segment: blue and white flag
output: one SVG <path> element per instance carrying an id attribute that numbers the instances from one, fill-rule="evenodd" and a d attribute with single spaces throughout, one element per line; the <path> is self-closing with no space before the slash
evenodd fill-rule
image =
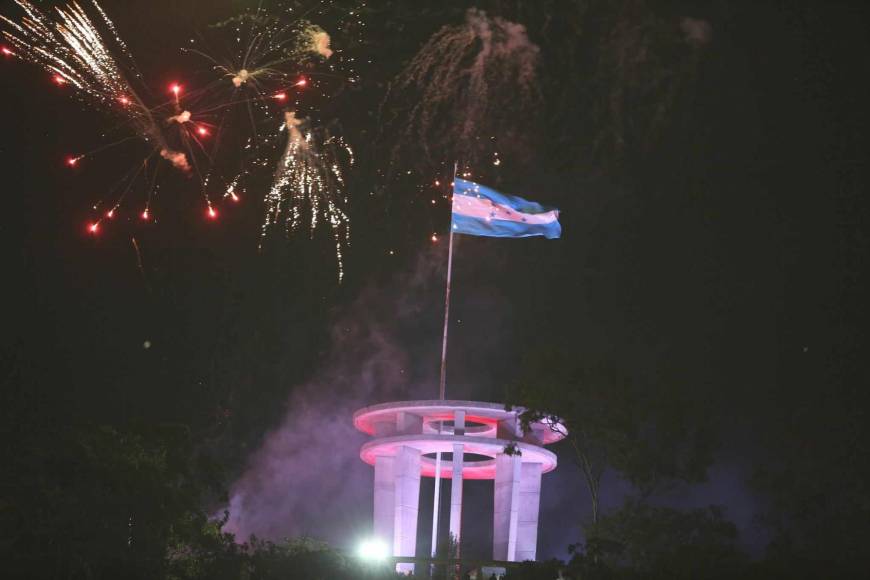
<path id="1" fill-rule="evenodd" d="M 515 196 L 505 195 L 487 187 L 467 180 L 456 178 L 454 182 L 454 189 L 452 207 L 452 232 L 457 233 L 493 237 L 520 237 L 543 236 L 549 239 L 559 238 L 561 234 L 561 227 L 558 221 L 559 211 Z"/>

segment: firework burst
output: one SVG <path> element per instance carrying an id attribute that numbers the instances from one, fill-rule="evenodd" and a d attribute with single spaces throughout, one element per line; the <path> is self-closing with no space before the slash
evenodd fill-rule
<path id="1" fill-rule="evenodd" d="M 87 225 L 89 234 L 101 233 L 103 221 L 118 219 L 129 193 L 144 190 L 143 201 L 125 215 L 138 223 L 157 221 L 152 202 L 160 187 L 158 175 L 164 165 L 198 179 L 207 219 L 217 219 L 219 213 L 209 196 L 210 182 L 223 183 L 227 203 L 239 202 L 252 177 L 277 165 L 266 199 L 262 237 L 279 228 L 290 234 L 306 230 L 312 237 L 319 227 L 329 228 L 335 245 L 339 281 L 344 275 L 343 254 L 349 242 L 345 173 L 353 163 L 353 153 L 344 141 L 326 128 L 295 117 L 305 99 L 305 110 L 314 113 L 346 85 L 357 80 L 350 70 L 354 59 L 334 58 L 329 33 L 313 23 L 289 9 L 289 19 L 271 16 L 258 7 L 255 11 L 213 26 L 212 30 L 231 33 L 229 58 L 219 60 L 199 47 L 185 49 L 209 60 L 215 75 L 207 86 L 189 88 L 175 82 L 167 88 L 165 101 L 149 107 L 141 95 L 150 95 L 130 51 L 97 0 L 89 0 L 87 10 L 74 0 L 48 14 L 27 0 L 13 0 L 23 15 L 16 19 L 0 16 L 3 34 L 8 44 L 2 51 L 6 57 L 17 57 L 45 69 L 57 85 L 76 89 L 76 96 L 93 108 L 120 120 L 113 130 L 125 134 L 92 152 L 67 156 L 68 167 L 80 170 L 83 160 L 98 152 L 135 139 L 147 145 L 147 153 L 93 206 L 97 216 Z M 359 15 L 352 11 L 336 20 L 341 30 L 361 29 Z M 284 121 L 279 131 L 274 123 L 276 110 L 283 110 Z M 341 23 L 347 18 L 355 20 L 355 27 Z M 315 5 L 324 15 L 324 2 Z"/>
<path id="2" fill-rule="evenodd" d="M 265 217 L 261 234 L 263 239 L 277 226 L 284 230 L 287 236 L 306 229 L 311 236 L 322 222 L 330 228 L 335 245 L 339 282 L 344 276 L 343 252 L 350 240 L 350 224 L 345 208 L 347 202 L 344 168 L 352 165 L 354 161 L 353 151 L 341 137 L 333 135 L 327 128 L 312 129 L 305 120 L 297 119 L 295 112 L 287 111 L 282 129 L 287 133 L 286 145 L 277 165 L 271 187 L 265 198 Z"/>
<path id="3" fill-rule="evenodd" d="M 78 97 L 93 108 L 120 120 L 119 129 L 125 133 L 121 138 L 95 151 L 70 157 L 67 164 L 74 168 L 81 160 L 107 148 L 135 139 L 146 144 L 150 151 L 120 183 L 121 187 L 96 203 L 95 211 L 108 204 L 108 209 L 89 226 L 90 233 L 98 233 L 101 220 L 114 218 L 128 193 L 133 190 L 139 180 L 150 183 L 141 215 L 147 221 L 151 215 L 149 210 L 162 160 L 185 174 L 198 169 L 194 147 L 200 147 L 205 126 L 197 123 L 193 115 L 182 107 L 180 84 L 171 87 L 172 99 L 153 108 L 147 106 L 141 96 L 144 83 L 131 54 L 112 22 L 95 0 L 90 1 L 93 18 L 77 1 L 58 8 L 52 17 L 26 0 L 14 0 L 23 13 L 19 22 L 0 15 L 0 23 L 4 26 L 3 35 L 17 57 L 42 68 L 51 75 L 56 84 L 73 87 Z"/>
<path id="4" fill-rule="evenodd" d="M 264 84 L 287 82 L 291 75 L 303 64 L 317 55 L 327 60 L 334 53 L 330 48 L 331 39 L 326 31 L 303 18 L 285 24 L 280 18 L 264 14 L 260 8 L 253 14 L 243 15 L 212 26 L 217 31 L 228 29 L 233 35 L 235 48 L 231 57 L 220 60 L 198 49 L 184 49 L 206 59 L 212 63 L 215 71 L 236 88 L 251 86 L 252 90 L 263 96 Z"/>
<path id="5" fill-rule="evenodd" d="M 444 27 L 433 35 L 391 85 L 381 108 L 382 134 L 401 135 L 389 148 L 390 172 L 394 174 L 409 168 L 423 171 L 450 159 L 460 159 L 469 166 L 480 165 L 498 158 L 497 152 L 521 151 L 526 145 L 524 136 L 530 132 L 535 109 L 540 101 L 537 77 L 538 47 L 529 41 L 524 26 L 470 8 L 463 24 Z"/>
<path id="6" fill-rule="evenodd" d="M 104 34 L 78 3 L 74 2 L 57 9 L 57 19 L 53 20 L 26 0 L 13 0 L 26 13 L 19 24 L 1 15 L 0 20 L 8 27 L 2 33 L 20 58 L 39 66 L 51 74 L 57 84 L 69 84 L 79 90 L 79 95 L 101 111 L 109 110 L 124 119 L 137 135 L 154 146 L 164 158 L 178 160 L 184 154 L 174 150 L 169 146 L 161 128 L 150 109 L 146 107 L 129 79 L 141 80 L 133 59 L 110 19 L 95 1 L 91 3 L 101 22 Z M 184 170 L 186 163 L 172 162 L 177 167 Z"/>

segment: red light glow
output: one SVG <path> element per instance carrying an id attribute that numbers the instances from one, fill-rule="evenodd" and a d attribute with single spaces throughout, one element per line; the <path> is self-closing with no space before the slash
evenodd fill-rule
<path id="1" fill-rule="evenodd" d="M 209 205 L 208 210 L 208 217 L 211 219 L 216 219 L 217 217 L 217 213 L 215 209 Z"/>
<path id="2" fill-rule="evenodd" d="M 204 127 L 200 126 L 201 127 L 198 127 L 197 131 L 201 136 L 205 136 L 209 135 L 209 131 Z"/>
<path id="3" fill-rule="evenodd" d="M 106 217 L 110 219 L 114 217 L 114 209 L 110 209 L 106 214 Z"/>
<path id="4" fill-rule="evenodd" d="M 142 219 L 147 221 L 149 218 L 149 210 L 147 209 L 145 209 L 142 213 L 141 215 Z"/>
<path id="5" fill-rule="evenodd" d="M 173 94 L 177 97 L 181 91 L 181 86 L 176 83 L 171 85 L 170 89 Z"/>
<path id="6" fill-rule="evenodd" d="M 232 200 L 232 201 L 237 202 L 239 201 L 239 197 L 233 192 L 229 192 L 231 193 L 229 194 Z"/>
<path id="7" fill-rule="evenodd" d="M 130 100 L 129 98 L 125 96 L 121 96 L 118 100 L 122 105 L 126 106 L 130 104 Z"/>
<path id="8" fill-rule="evenodd" d="M 66 161 L 67 165 L 71 167 L 75 167 L 77 164 L 80 158 L 78 157 L 68 157 Z"/>
<path id="9" fill-rule="evenodd" d="M 10 48 L 4 46 L 2 49 L 0 49 L 5 56 L 11 56 L 15 54 L 9 49 Z"/>
<path id="10" fill-rule="evenodd" d="M 286 93 L 283 92 L 275 94 L 273 98 L 277 100 L 282 101 L 286 100 L 287 97 Z"/>
<path id="11" fill-rule="evenodd" d="M 307 80 L 305 77 L 303 77 L 293 86 L 297 86 L 302 87 L 306 86 L 308 81 Z"/>
<path id="12" fill-rule="evenodd" d="M 57 74 L 53 76 L 53 82 L 59 86 L 66 85 L 67 81 L 64 77 L 58 74 Z"/>
<path id="13" fill-rule="evenodd" d="M 95 222 L 91 224 L 88 227 L 89 232 L 93 234 L 97 233 L 99 226 L 99 222 Z"/>

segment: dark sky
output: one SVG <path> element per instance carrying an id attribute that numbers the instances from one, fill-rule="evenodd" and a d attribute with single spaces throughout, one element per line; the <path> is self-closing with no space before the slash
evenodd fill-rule
<path id="1" fill-rule="evenodd" d="M 719 447 L 706 484 L 678 487 L 658 500 L 680 508 L 722 503 L 752 549 L 758 552 L 767 536 L 752 523 L 767 501 L 745 482 L 753 467 L 780 447 L 762 444 L 783 407 L 807 405 L 832 381 L 855 382 L 866 378 L 867 213 L 868 37 L 862 2 L 721 2 L 669 4 L 675 14 L 708 19 L 715 33 L 698 75 L 683 147 L 704 152 L 638 171 L 626 181 L 587 175 L 568 167 L 517 178 L 512 191 L 561 207 L 564 236 L 560 241 L 461 239 L 457 247 L 449 383 L 452 397 L 498 400 L 516 372 L 522 353 L 544 337 L 568 343 L 581 358 L 615 360 L 641 379 L 673 367 L 714 405 Z M 431 210 L 380 198 L 355 204 L 355 245 L 348 255 L 348 281 L 336 287 L 327 242 L 296 240 L 265 255 L 256 253 L 259 209 L 251 202 L 216 224 L 205 222 L 184 196 L 196 195 L 182 179 L 170 180 L 163 191 L 175 213 L 149 229 L 135 224 L 92 239 L 84 229 L 95 190 L 118 178 L 111 155 L 71 174 L 62 164 L 67 154 L 99 144 L 104 121 L 53 86 L 45 74 L 18 61 L 1 62 L 2 174 L 3 352 L 35 404 L 71 421 L 121 422 L 135 418 L 188 423 L 219 452 L 243 489 L 270 450 L 319 474 L 303 481 L 314 489 L 326 479 L 337 498 L 325 522 L 299 504 L 291 483 L 282 497 L 272 496 L 283 477 L 252 485 L 281 517 L 260 525 L 272 535 L 311 532 L 348 546 L 370 521 L 371 473 L 355 457 L 361 438 L 349 433 L 350 413 L 356 405 L 435 394 L 445 245 L 428 243 L 429 229 L 445 230 L 446 207 Z M 231 14 L 243 1 L 109 2 L 105 6 L 156 88 L 191 72 L 174 50 L 192 30 Z M 545 477 L 540 555 L 564 555 L 588 512 L 580 476 L 565 454 L 559 472 Z M 347 442 L 338 457 L 323 454 L 330 469 L 320 476 L 314 457 L 295 455 L 293 433 L 323 410 L 341 426 L 332 442 Z M 607 474 L 603 503 L 615 507 L 629 490 L 614 474 Z M 371 120 L 379 87 L 374 83 L 360 94 L 360 115 Z M 474 520 L 469 537 L 483 543 L 486 529 Z M 374 66 L 395 69 L 411 52 Z M 369 132 L 353 145 L 362 152 L 371 144 Z M 131 237 L 140 245 L 143 267 L 140 271 Z M 368 183 L 357 183 L 355 194 L 364 200 Z"/>

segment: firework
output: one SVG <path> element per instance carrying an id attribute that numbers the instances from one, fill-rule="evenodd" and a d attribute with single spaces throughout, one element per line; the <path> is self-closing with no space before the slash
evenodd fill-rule
<path id="1" fill-rule="evenodd" d="M 328 102 L 334 93 L 333 80 L 343 85 L 349 77 L 337 73 L 329 34 L 324 29 L 301 17 L 297 17 L 291 7 L 278 16 L 267 14 L 260 5 L 255 10 L 211 26 L 207 35 L 201 42 L 191 39 L 191 44 L 197 46 L 183 49 L 208 61 L 216 74 L 207 91 L 213 104 L 208 112 L 219 112 L 211 165 L 204 180 L 206 187 L 211 181 L 227 183 L 225 197 L 235 201 L 252 174 L 257 174 L 263 167 L 275 165 L 274 157 L 281 155 L 283 138 L 274 128 L 275 106 L 299 108 L 305 100 L 309 110 L 316 110 L 320 102 Z M 230 160 L 216 151 L 219 143 L 227 144 L 222 135 L 232 135 L 236 156 L 241 153 L 242 161 Z M 220 175 L 221 169 L 228 166 L 240 168 L 234 177 L 227 179 Z M 183 123 L 186 119 L 175 116 L 172 121 Z M 208 50 L 208 44 L 219 46 L 218 50 Z M 314 75 L 316 80 L 310 81 L 309 75 Z"/>
<path id="2" fill-rule="evenodd" d="M 265 99 L 271 87 L 281 84 L 288 84 L 294 76 L 298 76 L 298 71 L 317 55 L 328 60 L 334 52 L 330 49 L 330 36 L 320 27 L 304 19 L 295 19 L 287 23 L 277 17 L 265 14 L 260 7 L 252 14 L 247 14 L 213 25 L 211 29 L 218 32 L 228 30 L 233 36 L 231 55 L 222 59 L 197 48 L 186 48 L 185 51 L 198 55 L 210 62 L 223 81 L 235 89 L 249 88 L 258 98 Z"/>
<path id="3" fill-rule="evenodd" d="M 142 79 L 126 46 L 118 35 L 112 22 L 94 0 L 91 4 L 99 15 L 108 42 L 98 27 L 79 4 L 74 2 L 57 9 L 57 19 L 53 20 L 26 0 L 14 0 L 26 15 L 19 24 L 1 15 L 0 20 L 9 28 L 2 33 L 20 58 L 41 67 L 52 75 L 57 84 L 69 84 L 79 90 L 79 94 L 100 110 L 110 110 L 123 117 L 139 137 L 153 145 L 158 150 L 174 156 L 183 154 L 172 150 L 150 111 L 143 103 L 129 78 Z"/>
<path id="4" fill-rule="evenodd" d="M 265 198 L 265 217 L 262 229 L 262 238 L 266 237 L 275 226 L 279 226 L 289 235 L 306 229 L 312 237 L 319 224 L 324 223 L 330 228 L 335 245 L 339 282 L 344 276 L 343 252 L 350 240 L 350 223 L 344 208 L 347 202 L 345 177 L 343 167 L 354 164 L 353 150 L 340 137 L 332 135 L 326 128 L 312 129 L 307 121 L 297 118 L 295 112 L 287 111 L 282 129 L 287 133 L 286 145 L 276 168 L 272 185 Z"/>
<path id="5" fill-rule="evenodd" d="M 14 0 L 24 14 L 19 23 L 0 15 L 0 23 L 4 26 L 3 35 L 11 47 L 10 51 L 23 60 L 39 66 L 51 75 L 56 84 L 72 86 L 81 100 L 97 110 L 121 119 L 120 127 L 129 134 L 100 150 L 125 142 L 133 138 L 145 143 L 151 151 L 140 166 L 138 162 L 134 177 L 111 203 L 111 209 L 103 217 L 112 218 L 126 195 L 133 187 L 135 178 L 147 176 L 151 162 L 152 184 L 143 215 L 147 216 L 158 167 L 151 160 L 162 159 L 178 170 L 187 173 L 192 171 L 193 153 L 190 149 L 191 128 L 186 126 L 191 119 L 191 113 L 181 108 L 180 96 L 181 86 L 176 84 L 171 89 L 175 99 L 170 103 L 153 108 L 146 106 L 137 88 L 143 85 L 142 78 L 126 45 L 119 35 L 113 23 L 95 0 L 90 3 L 94 18 L 76 1 L 57 8 L 52 18 L 26 0 Z M 68 166 L 75 167 L 88 153 L 68 158 Z M 90 233 L 97 233 L 99 228 L 89 225 Z M 103 203 L 97 202 L 95 210 Z"/>
<path id="6" fill-rule="evenodd" d="M 263 239 L 280 223 L 287 234 L 307 230 L 312 237 L 319 227 L 329 227 L 335 246 L 340 281 L 343 276 L 343 253 L 349 241 L 345 173 L 353 162 L 353 153 L 343 140 L 324 127 L 316 128 L 286 109 L 280 130 L 274 130 L 275 108 L 299 107 L 303 91 L 311 92 L 306 110 L 317 111 L 318 101 L 328 101 L 333 96 L 331 81 L 354 82 L 354 76 L 338 74 L 330 36 L 324 29 L 301 17 L 284 19 L 265 14 L 261 8 L 212 27 L 232 32 L 231 56 L 220 61 L 199 48 L 186 50 L 207 58 L 217 74 L 209 86 L 188 89 L 177 82 L 167 86 L 167 100 L 150 108 L 143 100 L 145 84 L 131 54 L 113 24 L 96 0 L 90 0 L 87 10 L 74 0 L 48 15 L 28 0 L 13 0 L 24 16 L 16 20 L 0 16 L 7 46 L 0 47 L 5 57 L 18 57 L 44 69 L 58 86 L 70 88 L 84 102 L 123 121 L 116 126 L 127 134 L 97 151 L 136 139 L 147 145 L 148 153 L 92 208 L 101 213 L 86 226 L 91 235 L 101 233 L 103 220 L 115 220 L 126 197 L 143 181 L 150 184 L 143 204 L 128 214 L 142 224 L 158 220 L 151 203 L 159 188 L 158 175 L 163 165 L 199 178 L 207 219 L 217 219 L 219 213 L 208 195 L 211 180 L 226 183 L 224 199 L 236 203 L 254 175 L 278 161 L 266 198 Z M 94 152 L 67 156 L 66 165 L 76 169 Z M 237 170 L 234 178 L 224 180 L 223 170 L 231 165 Z M 270 130 L 259 133 L 270 122 Z"/>
<path id="7" fill-rule="evenodd" d="M 381 120 L 384 133 L 401 135 L 390 147 L 390 170 L 394 174 L 409 167 L 421 170 L 457 158 L 470 166 L 494 161 L 496 142 L 503 153 L 525 148 L 524 135 L 528 135 L 540 96 L 537 79 L 538 47 L 529 40 L 524 27 L 471 8 L 462 24 L 444 27 L 433 35 L 391 85 L 381 109 Z"/>

